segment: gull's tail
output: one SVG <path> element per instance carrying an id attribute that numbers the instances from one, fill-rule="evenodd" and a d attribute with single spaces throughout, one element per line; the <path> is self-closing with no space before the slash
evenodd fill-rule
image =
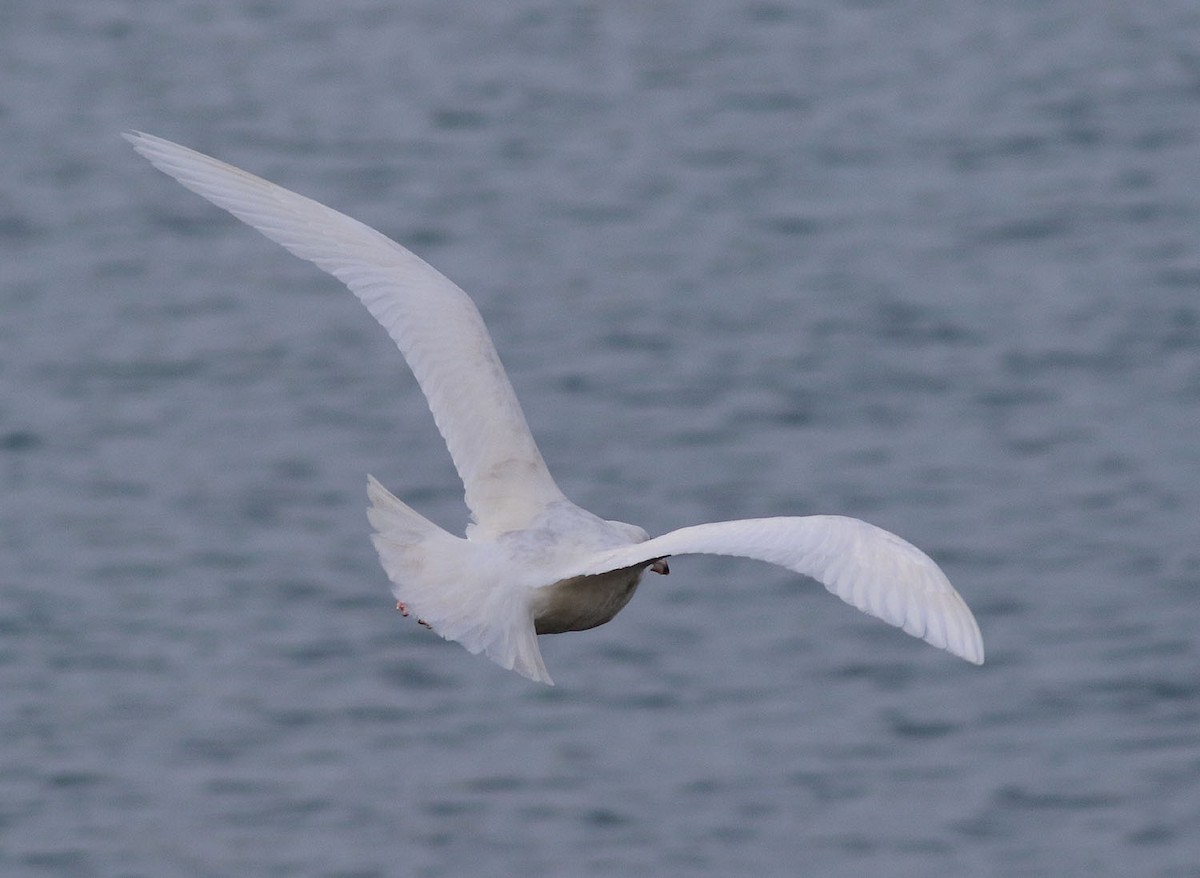
<path id="1" fill-rule="evenodd" d="M 534 681 L 552 684 L 537 645 L 529 589 L 505 581 L 504 566 L 492 545 L 455 537 L 388 492 L 374 477 L 368 477 L 369 520 L 376 532 L 371 536 L 383 567 L 392 583 L 393 594 L 407 609 L 445 639 L 457 641 L 473 654 L 484 653 L 489 659 Z"/>

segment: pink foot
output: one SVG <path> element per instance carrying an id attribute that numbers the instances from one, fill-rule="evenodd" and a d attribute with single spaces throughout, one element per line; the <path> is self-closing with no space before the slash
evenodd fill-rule
<path id="1" fill-rule="evenodd" d="M 408 617 L 410 613 L 406 604 L 400 601 L 398 601 L 396 605 L 396 610 L 400 612 L 403 617 Z M 428 629 L 433 627 L 423 619 L 419 618 L 417 620 L 418 624 Z"/>

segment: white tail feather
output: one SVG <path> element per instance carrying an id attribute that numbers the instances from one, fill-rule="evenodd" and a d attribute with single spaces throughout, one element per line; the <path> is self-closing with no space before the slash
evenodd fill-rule
<path id="1" fill-rule="evenodd" d="M 529 589 L 505 580 L 506 565 L 494 545 L 459 538 L 442 529 L 387 491 L 375 478 L 369 476 L 368 495 L 372 504 L 367 515 L 376 532 L 371 536 L 396 598 L 443 638 L 459 642 L 473 654 L 483 653 L 491 660 L 530 679 L 552 685 L 537 644 Z"/>

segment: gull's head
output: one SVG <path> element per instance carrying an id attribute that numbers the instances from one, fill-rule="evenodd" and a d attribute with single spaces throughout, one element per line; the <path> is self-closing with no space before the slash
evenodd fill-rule
<path id="1" fill-rule="evenodd" d="M 632 544 L 636 544 L 646 542 L 649 538 L 649 534 L 641 527 L 631 524 L 615 521 L 607 521 L 606 523 L 628 540 Z"/>
<path id="2" fill-rule="evenodd" d="M 609 521 L 608 523 L 623 534 L 628 536 L 631 543 L 638 544 L 645 542 L 649 539 L 649 534 L 642 528 L 634 525 L 621 522 Z M 655 573 L 663 575 L 669 574 L 669 568 L 665 557 L 655 559 L 649 563 L 648 569 Z"/>

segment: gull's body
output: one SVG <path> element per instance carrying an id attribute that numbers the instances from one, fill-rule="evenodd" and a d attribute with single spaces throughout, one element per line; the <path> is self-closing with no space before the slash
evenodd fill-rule
<path id="1" fill-rule="evenodd" d="M 463 483 L 472 521 L 462 539 L 429 521 L 369 478 L 368 490 L 374 542 L 399 604 L 441 635 L 531 679 L 550 683 L 535 636 L 584 629 L 606 623 L 628 603 L 646 570 L 665 573 L 667 556 L 694 553 L 736 555 L 778 564 L 822 582 L 834 594 L 863 611 L 977 664 L 983 661 L 982 639 L 969 609 L 931 558 L 900 538 L 863 521 L 837 516 L 788 517 L 719 522 L 682 528 L 651 540 L 640 527 L 601 519 L 570 502 L 557 487 L 540 454 L 478 310 L 464 292 L 418 257 L 374 230 L 323 205 L 192 150 L 149 135 L 125 134 L 139 153 L 184 185 L 347 284 L 400 347 L 425 395 Z"/>

